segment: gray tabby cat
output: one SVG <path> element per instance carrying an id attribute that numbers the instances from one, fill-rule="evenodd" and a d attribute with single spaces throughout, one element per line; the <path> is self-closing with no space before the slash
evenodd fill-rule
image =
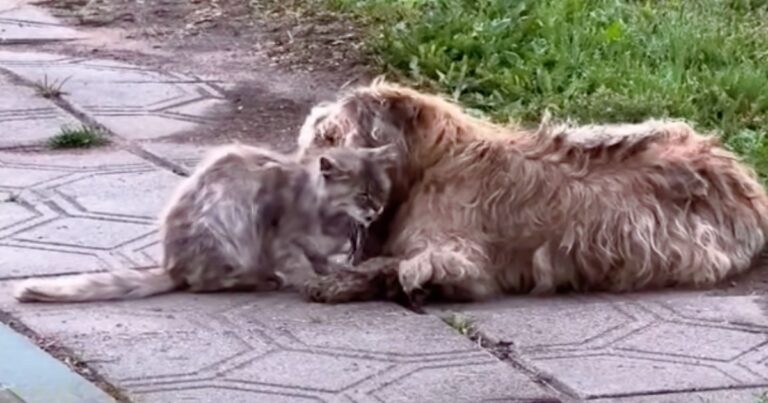
<path id="1" fill-rule="evenodd" d="M 371 149 L 335 148 L 299 161 L 290 156 L 251 146 L 231 145 L 217 148 L 198 167 L 193 174 L 181 184 L 161 216 L 161 236 L 164 253 L 161 268 L 146 270 L 122 270 L 50 279 L 32 279 L 20 284 L 14 292 L 18 301 L 72 302 L 140 298 L 181 289 L 197 292 L 274 290 L 284 285 L 299 287 L 314 274 L 327 274 L 336 265 L 356 264 L 355 259 L 345 255 L 338 261 L 338 254 L 355 252 L 360 241 L 350 240 L 362 232 L 354 229 L 367 228 L 381 213 L 390 191 L 390 183 L 386 169 L 393 164 L 396 155 L 390 147 Z"/>

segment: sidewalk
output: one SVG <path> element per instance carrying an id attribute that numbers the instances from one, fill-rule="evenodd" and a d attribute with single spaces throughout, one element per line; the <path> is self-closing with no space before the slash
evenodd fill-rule
<path id="1" fill-rule="evenodd" d="M 307 303 L 292 293 L 207 295 L 175 294 L 138 301 L 61 305 L 20 305 L 9 296 L 13 281 L 34 275 L 54 275 L 156 265 L 159 257 L 154 219 L 173 188 L 196 163 L 207 146 L 182 141 L 183 134 L 214 125 L 218 112 L 233 105 L 222 90 L 228 83 L 106 59 L 75 56 L 51 50 L 53 40 L 76 40 L 82 33 L 59 23 L 43 10 L 18 1 L 0 0 L 0 311 L 24 324 L 30 337 L 90 379 L 103 379 L 111 385 L 131 402 L 445 402 L 713 402 L 758 403 L 768 386 L 768 319 L 765 296 L 715 292 L 615 296 L 589 295 L 549 298 L 514 297 L 492 303 L 430 307 L 430 315 L 417 315 L 385 302 L 333 306 Z M 23 397 L 27 403 L 59 402 L 30 395 L 29 388 L 52 386 L 48 373 L 58 371 L 76 383 L 85 382 L 37 350 L 22 358 L 30 343 L 5 327 L 0 327 L 0 384 Z M 50 150 L 45 143 L 66 125 L 106 127 L 111 144 L 86 150 Z M 45 98 L 35 85 L 46 81 L 63 83 L 61 96 Z M 85 385 L 99 403 L 109 395 Z M 14 402 L 6 392 L 0 392 L 0 403 Z M 12 365 L 41 370 L 14 371 Z"/>

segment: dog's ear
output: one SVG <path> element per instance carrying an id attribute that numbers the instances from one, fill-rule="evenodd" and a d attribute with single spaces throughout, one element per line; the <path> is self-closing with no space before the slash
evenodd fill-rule
<path id="1" fill-rule="evenodd" d="M 386 145 L 378 147 L 366 149 L 364 151 L 368 156 L 370 158 L 378 163 L 386 166 L 390 166 L 395 164 L 398 160 L 399 156 L 398 147 L 394 144 L 386 144 Z"/>

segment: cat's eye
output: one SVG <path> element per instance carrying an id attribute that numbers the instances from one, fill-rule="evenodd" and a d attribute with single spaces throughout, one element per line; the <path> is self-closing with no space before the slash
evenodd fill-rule
<path id="1" fill-rule="evenodd" d="M 367 194 L 363 193 L 360 193 L 362 194 L 359 194 L 355 197 L 356 203 L 361 204 L 368 204 L 369 200 L 370 202 L 370 198 Z"/>

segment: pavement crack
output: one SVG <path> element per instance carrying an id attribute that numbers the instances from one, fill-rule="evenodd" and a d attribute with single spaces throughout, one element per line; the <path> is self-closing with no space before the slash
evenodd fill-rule
<path id="1" fill-rule="evenodd" d="M 487 352 L 506 364 L 510 366 L 544 388 L 566 399 L 554 398 L 536 400 L 537 403 L 558 403 L 574 401 L 579 399 L 579 394 L 574 390 L 548 373 L 540 371 L 532 365 L 525 362 L 514 347 L 514 342 L 495 338 L 480 330 L 472 318 L 466 315 L 457 313 L 452 313 L 440 317 L 446 324 Z"/>
<path id="2" fill-rule="evenodd" d="M 178 176 L 186 177 L 190 175 L 190 171 L 181 165 L 163 158 L 143 148 L 137 142 L 124 138 L 96 120 L 80 108 L 66 100 L 64 96 L 46 98 L 46 100 L 52 103 L 72 116 L 86 126 L 97 129 L 106 134 L 111 143 L 141 158 L 158 167 L 169 171 Z M 37 87 L 35 83 L 22 77 L 7 69 L 0 67 L 0 72 L 3 72 L 10 79 L 12 83 L 33 88 Z M 32 149 L 36 149 L 40 147 L 26 147 Z"/>

